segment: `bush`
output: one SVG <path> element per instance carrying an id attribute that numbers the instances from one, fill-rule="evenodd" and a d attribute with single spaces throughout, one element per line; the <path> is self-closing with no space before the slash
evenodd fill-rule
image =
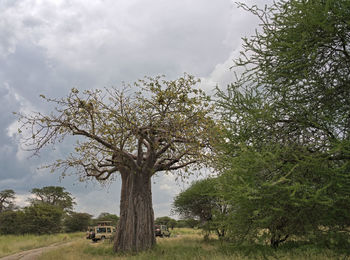
<path id="1" fill-rule="evenodd" d="M 24 214 L 23 231 L 24 233 L 41 234 L 48 234 L 57 233 L 62 231 L 62 224 L 63 210 L 55 206 L 49 204 L 43 203 L 35 204 L 24 209 Z"/>
<path id="2" fill-rule="evenodd" d="M 5 211 L 1 213 L 0 214 L 0 234 L 4 235 L 11 234 L 19 234 L 23 233 L 24 215 L 25 214 L 21 211 Z"/>

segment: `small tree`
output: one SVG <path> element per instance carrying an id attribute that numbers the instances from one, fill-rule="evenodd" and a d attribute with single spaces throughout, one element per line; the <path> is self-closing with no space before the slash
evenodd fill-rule
<path id="1" fill-rule="evenodd" d="M 114 247 L 115 251 L 137 251 L 149 249 L 155 244 L 154 229 L 154 218 L 152 206 L 151 185 L 151 177 L 157 173 L 167 171 L 177 171 L 185 175 L 191 166 L 199 166 L 207 161 L 211 139 L 213 139 L 215 131 L 213 121 L 210 116 L 212 109 L 209 103 L 209 99 L 201 90 L 194 87 L 199 81 L 188 74 L 176 80 L 165 81 L 160 77 L 143 79 L 135 83 L 135 88 L 140 92 L 135 92 L 128 86 L 123 90 L 113 89 L 86 91 L 81 95 L 77 89 L 73 89 L 67 98 L 55 99 L 43 98 L 57 106 L 54 113 L 45 115 L 41 113 L 19 116 L 22 123 L 21 131 L 31 131 L 30 135 L 22 140 L 36 155 L 46 145 L 60 141 L 68 136 L 80 136 L 75 147 L 75 152 L 51 165 L 51 171 L 60 170 L 64 176 L 72 167 L 80 175 L 82 180 L 92 178 L 102 181 L 112 178 L 115 173 L 120 174 L 122 182 L 120 209 L 120 218 Z"/>
<path id="2" fill-rule="evenodd" d="M 65 217 L 64 221 L 64 225 L 66 232 L 71 232 L 86 231 L 88 227 L 91 223 L 92 219 L 90 218 L 92 217 L 90 214 L 86 213 L 71 212 L 68 216 Z"/>
<path id="3" fill-rule="evenodd" d="M 111 225 L 116 226 L 119 220 L 119 217 L 117 215 L 105 212 L 101 213 L 95 221 L 95 222 L 100 221 L 111 221 Z"/>
<path id="4" fill-rule="evenodd" d="M 194 228 L 199 227 L 199 223 L 200 224 L 198 220 L 191 218 L 185 218 L 187 219 L 183 219 L 177 220 L 176 225 L 176 227 L 181 228 Z"/>
<path id="5" fill-rule="evenodd" d="M 74 199 L 70 193 L 66 191 L 64 187 L 54 186 L 49 186 L 41 188 L 36 188 L 32 189 L 31 193 L 36 197 L 32 199 L 29 200 L 33 204 L 44 203 L 49 204 L 53 206 L 56 206 L 65 211 L 69 211 L 73 209 L 73 205 L 75 204 Z"/>
<path id="6" fill-rule="evenodd" d="M 173 219 L 167 216 L 163 216 L 165 217 L 159 217 L 155 219 L 155 224 L 160 225 L 167 225 L 169 227 L 174 228 L 174 227 L 176 224 L 176 220 Z"/>
<path id="7" fill-rule="evenodd" d="M 0 213 L 6 210 L 10 210 L 14 208 L 14 202 L 13 202 L 15 198 L 15 193 L 13 190 L 9 189 L 5 190 L 2 190 L 0 193 Z"/>
<path id="8" fill-rule="evenodd" d="M 176 219 L 173 219 L 171 218 L 167 225 L 172 229 L 174 229 L 175 226 L 176 228 L 177 223 Z"/>
<path id="9" fill-rule="evenodd" d="M 189 219 L 194 218 L 199 220 L 203 229 L 207 231 L 205 237 L 208 238 L 210 231 L 214 230 L 220 238 L 225 235 L 225 230 L 223 227 L 222 216 L 227 214 L 228 210 L 228 205 L 222 198 L 222 196 L 219 191 L 219 183 L 215 177 L 194 182 L 190 187 L 176 196 L 173 205 L 173 210 L 184 218 Z"/>

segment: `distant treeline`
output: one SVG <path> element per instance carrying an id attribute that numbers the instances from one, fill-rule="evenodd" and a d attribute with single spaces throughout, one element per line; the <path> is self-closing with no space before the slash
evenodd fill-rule
<path id="1" fill-rule="evenodd" d="M 155 219 L 155 224 L 158 225 L 166 225 L 167 227 L 172 229 L 176 227 L 177 228 L 199 228 L 200 226 L 200 222 L 197 220 L 193 218 L 185 218 L 178 220 L 171 218 L 167 216 L 163 216 L 165 217 L 159 217 Z"/>
<path id="2" fill-rule="evenodd" d="M 89 226 L 94 226 L 100 221 L 111 221 L 111 225 L 116 226 L 119 219 L 117 215 L 105 212 L 101 213 L 97 218 L 93 218 L 89 213 L 74 212 L 72 207 L 76 204 L 71 194 L 62 187 L 56 186 L 49 186 L 41 188 L 33 188 L 31 192 L 34 198 L 28 198 L 29 206 L 22 208 L 15 205 L 15 192 L 9 189 L 0 191 L 0 235 L 13 234 L 49 234 L 63 232 L 73 232 L 86 231 Z M 166 225 L 170 228 L 179 227 L 184 227 L 193 228 L 198 226 L 199 221 L 191 218 L 176 220 L 166 216 L 155 219 L 155 224 Z"/>
<path id="3" fill-rule="evenodd" d="M 62 187 L 56 186 L 49 186 L 41 188 L 34 188 L 31 192 L 34 198 L 27 199 L 30 205 L 23 208 L 16 206 L 14 202 L 15 198 L 15 193 L 12 189 L 0 191 L 0 234 L 49 234 L 63 232 L 71 232 L 86 231 L 89 226 L 94 225 L 99 221 L 105 220 L 112 221 L 112 225 L 116 225 L 119 218 L 117 215 L 104 212 L 99 215 L 97 219 L 93 219 L 91 214 L 85 213 L 73 212 L 74 199 L 71 194 Z"/>

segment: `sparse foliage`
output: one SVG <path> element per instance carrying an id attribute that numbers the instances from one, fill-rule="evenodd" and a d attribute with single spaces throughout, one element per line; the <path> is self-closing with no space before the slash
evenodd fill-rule
<path id="1" fill-rule="evenodd" d="M 189 174 L 188 169 L 198 167 L 208 162 L 209 148 L 215 132 L 215 126 L 211 116 L 212 108 L 209 98 L 199 89 L 194 86 L 199 82 L 194 77 L 186 74 L 185 76 L 175 80 L 165 80 L 161 77 L 149 78 L 136 82 L 133 88 L 126 86 L 122 89 L 88 90 L 82 93 L 74 87 L 66 98 L 58 99 L 52 99 L 42 96 L 45 100 L 56 105 L 54 112 L 50 114 L 35 113 L 30 115 L 19 115 L 23 126 L 19 129 L 23 134 L 23 140 L 28 149 L 37 154 L 48 144 L 56 144 L 68 136 L 79 136 L 75 149 L 67 158 L 59 159 L 49 167 L 52 171 L 61 170 L 63 177 L 71 168 L 76 173 L 80 174 L 81 180 L 95 178 L 100 181 L 112 179 L 116 173 L 121 175 L 122 183 L 122 190 L 120 208 L 120 218 L 115 245 L 115 251 L 138 251 L 148 249 L 155 244 L 153 229 L 154 218 L 153 214 L 151 192 L 151 176 L 157 173 L 165 171 L 176 171 L 182 176 Z"/>

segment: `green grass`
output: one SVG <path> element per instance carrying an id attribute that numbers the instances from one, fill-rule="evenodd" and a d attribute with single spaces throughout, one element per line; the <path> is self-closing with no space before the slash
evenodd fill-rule
<path id="1" fill-rule="evenodd" d="M 38 260 L 71 260 L 80 259 L 113 260 L 121 259 L 136 260 L 156 260 L 160 259 L 165 260 L 207 260 L 216 259 L 220 260 L 247 259 L 290 259 L 294 260 L 305 259 L 317 260 L 340 259 L 350 259 L 344 252 L 337 252 L 327 249 L 318 248 L 312 245 L 305 245 L 294 243 L 286 244 L 275 250 L 268 246 L 257 245 L 253 246 L 236 246 L 230 243 L 220 241 L 213 239 L 207 242 L 204 242 L 199 230 L 192 230 L 178 229 L 176 232 L 177 236 L 166 238 L 157 238 L 157 245 L 151 250 L 137 254 L 121 255 L 114 254 L 111 243 L 107 241 L 103 243 L 93 243 L 87 240 L 81 240 L 76 242 L 72 245 L 45 253 Z"/>
<path id="2" fill-rule="evenodd" d="M 169 230 L 171 234 L 171 236 L 180 235 L 189 235 L 198 234 L 202 234 L 202 230 L 200 229 L 184 228 L 176 228 L 172 229 L 169 229 Z"/>
<path id="3" fill-rule="evenodd" d="M 1 257 L 23 251 L 46 246 L 57 243 L 63 242 L 67 242 L 75 239 L 84 237 L 84 233 L 81 232 L 77 233 L 62 234 L 44 235 L 0 235 L 0 257 Z"/>

